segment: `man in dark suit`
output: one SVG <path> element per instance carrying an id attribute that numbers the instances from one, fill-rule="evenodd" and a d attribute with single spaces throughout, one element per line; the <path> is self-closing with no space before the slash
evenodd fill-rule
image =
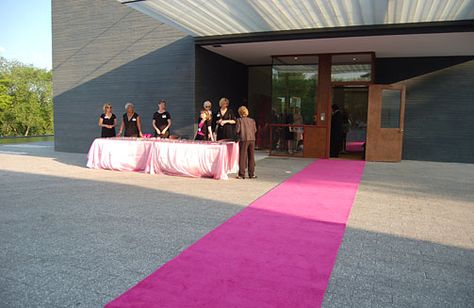
<path id="1" fill-rule="evenodd" d="M 332 107 L 331 128 L 330 141 L 330 157 L 338 157 L 342 149 L 343 129 L 344 120 L 342 112 L 336 104 L 333 104 Z"/>

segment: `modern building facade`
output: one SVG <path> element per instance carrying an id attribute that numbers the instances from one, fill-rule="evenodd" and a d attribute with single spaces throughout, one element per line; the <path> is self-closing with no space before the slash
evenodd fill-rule
<path id="1" fill-rule="evenodd" d="M 227 1 L 167 0 L 120 1 L 110 0 L 53 0 L 53 73 L 55 116 L 55 148 L 59 151 L 86 152 L 94 138 L 99 135 L 97 120 L 104 102 L 111 102 L 119 118 L 127 101 L 133 102 L 143 119 L 145 132 L 151 132 L 151 118 L 159 99 L 166 99 L 173 118 L 173 133 L 192 139 L 201 102 L 209 98 L 217 108 L 219 97 L 229 97 L 233 110 L 243 104 L 248 106 L 260 129 L 258 140 L 259 146 L 278 152 L 286 149 L 281 137 L 288 128 L 285 124 L 292 122 L 298 117 L 301 131 L 293 127 L 294 136 L 301 135 L 305 156 L 328 157 L 331 135 L 331 105 L 337 104 L 350 119 L 347 140 L 366 144 L 367 160 L 396 161 L 398 151 L 403 159 L 474 163 L 474 1 L 470 0 L 291 0 L 279 1 L 245 0 Z"/>

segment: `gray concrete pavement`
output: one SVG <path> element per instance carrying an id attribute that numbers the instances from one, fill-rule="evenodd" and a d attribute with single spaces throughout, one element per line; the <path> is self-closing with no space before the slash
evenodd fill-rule
<path id="1" fill-rule="evenodd" d="M 325 298 L 324 307 L 474 307 L 474 165 L 407 161 L 398 164 L 380 163 L 368 163 L 360 187 Z"/>
<path id="2" fill-rule="evenodd" d="M 84 154 L 56 153 L 48 142 L 20 145 L 0 145 L 0 307 L 99 307 L 120 294 L 267 191 L 311 162 L 305 159 L 259 158 L 257 169 L 259 180 L 237 180 L 221 181 L 86 169 Z M 368 163 L 362 181 L 325 298 L 324 307 L 472 307 L 474 302 L 474 202 L 474 165 L 404 161 L 399 164 Z"/>
<path id="3" fill-rule="evenodd" d="M 49 143 L 17 145 L 0 145 L 0 307 L 99 307 L 122 293 L 257 198 L 291 175 L 305 167 L 312 160 L 292 159 L 260 159 L 257 164 L 258 180 L 237 180 L 219 181 L 211 179 L 197 179 L 89 169 L 85 168 L 85 154 L 55 153 Z"/>

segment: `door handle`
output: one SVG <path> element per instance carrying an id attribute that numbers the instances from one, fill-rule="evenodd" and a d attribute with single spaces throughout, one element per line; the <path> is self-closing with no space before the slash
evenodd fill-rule
<path id="1" fill-rule="evenodd" d="M 403 133 L 404 131 L 404 129 L 400 129 L 400 133 Z"/>

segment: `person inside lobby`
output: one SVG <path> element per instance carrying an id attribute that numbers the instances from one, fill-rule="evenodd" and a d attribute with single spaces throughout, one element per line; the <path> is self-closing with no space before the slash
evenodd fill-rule
<path id="1" fill-rule="evenodd" d="M 153 115 L 152 125 L 155 132 L 154 135 L 156 137 L 165 138 L 169 138 L 170 134 L 171 121 L 171 117 L 170 113 L 166 110 L 166 101 L 164 100 L 160 100 L 158 104 L 158 109 Z"/>
<path id="2" fill-rule="evenodd" d="M 125 137 L 143 137 L 142 130 L 141 121 L 141 117 L 135 112 L 135 108 L 133 103 L 127 102 L 125 106 L 126 113 L 124 113 L 119 131 L 118 136 L 121 136 L 123 132 Z"/>
<path id="3" fill-rule="evenodd" d="M 296 139 L 296 146 L 294 147 L 295 151 L 301 151 L 303 147 L 303 140 L 304 128 L 302 127 L 293 127 L 294 134 Z M 304 123 L 303 117 L 301 114 L 300 108 L 296 107 L 295 109 L 294 107 L 294 113 L 293 124 L 299 125 L 303 125 Z"/>
<path id="4" fill-rule="evenodd" d="M 330 157 L 335 157 L 336 159 L 339 155 L 342 149 L 343 131 L 343 115 L 338 105 L 334 104 L 332 106 L 331 126 L 330 139 Z"/>

